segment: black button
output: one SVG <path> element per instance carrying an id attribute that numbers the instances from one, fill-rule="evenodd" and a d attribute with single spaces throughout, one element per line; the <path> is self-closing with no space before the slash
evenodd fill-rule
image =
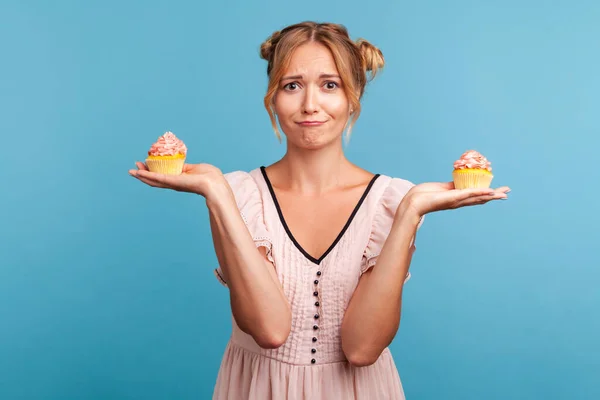
<path id="1" fill-rule="evenodd" d="M 314 317 L 316 319 L 320 318 L 319 317 L 319 314 L 315 314 Z"/>
<path id="2" fill-rule="evenodd" d="M 312 348 L 314 349 L 311 349 L 311 351 L 313 354 L 316 353 L 316 349 Z"/>
<path id="3" fill-rule="evenodd" d="M 314 283 L 316 285 L 320 282 L 317 280 L 315 280 Z"/>
<path id="4" fill-rule="evenodd" d="M 316 290 L 313 294 L 314 296 L 318 296 L 318 292 Z"/>
<path id="5" fill-rule="evenodd" d="M 321 271 L 318 271 L 317 274 L 317 276 L 321 276 L 322 272 L 321 274 Z"/>
<path id="6" fill-rule="evenodd" d="M 313 337 L 312 340 L 313 342 L 317 342 L 317 338 L 315 337 Z"/>
<path id="7" fill-rule="evenodd" d="M 312 364 L 315 364 L 316 362 L 315 358 L 314 360 L 313 358 L 311 361 Z"/>
<path id="8" fill-rule="evenodd" d="M 317 301 L 315 304 L 315 306 L 319 307 L 320 305 L 321 304 Z"/>
<path id="9" fill-rule="evenodd" d="M 316 325 L 314 325 L 313 328 L 313 330 L 317 330 L 319 327 Z"/>

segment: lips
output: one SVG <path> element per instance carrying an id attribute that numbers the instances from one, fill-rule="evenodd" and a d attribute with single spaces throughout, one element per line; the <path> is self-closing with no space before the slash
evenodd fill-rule
<path id="1" fill-rule="evenodd" d="M 302 121 L 297 123 L 300 125 L 303 126 L 319 126 L 325 123 L 327 121 Z"/>

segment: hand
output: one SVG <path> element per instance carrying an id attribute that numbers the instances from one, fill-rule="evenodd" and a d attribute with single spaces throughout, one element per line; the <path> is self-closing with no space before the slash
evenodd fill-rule
<path id="1" fill-rule="evenodd" d="M 150 172 L 145 164 L 141 162 L 136 162 L 137 169 L 129 170 L 129 174 L 150 186 L 159 188 L 163 188 L 183 192 L 195 193 L 206 197 L 215 183 L 222 183 L 226 182 L 221 171 L 217 168 L 208 164 L 184 164 L 181 175 L 170 175 Z"/>
<path id="2" fill-rule="evenodd" d="M 420 217 L 428 213 L 474 205 L 481 205 L 494 200 L 507 199 L 510 188 L 505 186 L 495 189 L 455 189 L 453 182 L 441 183 L 431 182 L 417 185 L 410 189 L 402 201 L 407 203 Z"/>

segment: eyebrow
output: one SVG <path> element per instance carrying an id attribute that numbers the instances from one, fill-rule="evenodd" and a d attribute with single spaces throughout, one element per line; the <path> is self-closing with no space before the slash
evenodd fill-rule
<path id="1" fill-rule="evenodd" d="M 281 79 L 282 81 L 289 80 L 298 80 L 303 78 L 303 76 L 301 75 L 297 75 L 293 76 L 288 76 L 284 77 Z M 340 78 L 338 75 L 334 74 L 322 74 L 321 73 L 320 78 Z"/>

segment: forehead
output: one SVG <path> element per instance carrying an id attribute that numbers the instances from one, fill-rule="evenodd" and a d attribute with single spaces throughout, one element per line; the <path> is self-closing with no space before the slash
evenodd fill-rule
<path id="1" fill-rule="evenodd" d="M 293 53 L 285 75 L 292 74 L 322 74 L 320 73 L 334 74 L 338 73 L 335 62 L 330 50 L 323 44 L 315 42 L 311 42 L 299 46 Z"/>

